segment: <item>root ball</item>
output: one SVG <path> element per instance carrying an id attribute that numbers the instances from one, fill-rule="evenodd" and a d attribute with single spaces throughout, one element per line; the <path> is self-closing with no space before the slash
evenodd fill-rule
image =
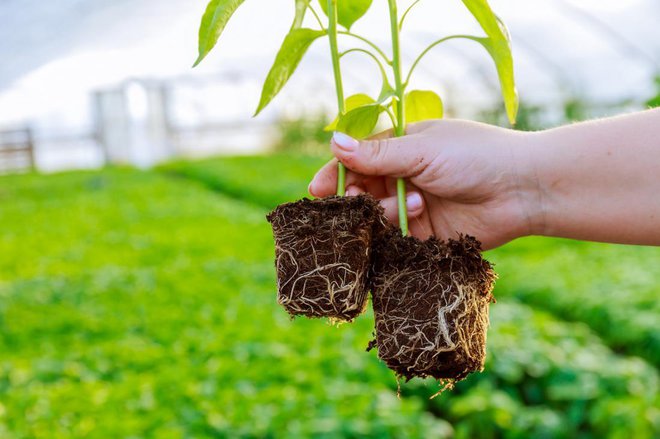
<path id="1" fill-rule="evenodd" d="M 382 208 L 369 194 L 353 197 L 330 197 L 312 200 L 306 199 L 279 206 L 266 217 L 272 225 L 275 241 L 276 263 L 278 290 L 278 301 L 291 316 L 326 317 L 341 321 L 351 321 L 365 310 L 368 296 L 368 278 L 371 255 L 373 229 L 382 221 Z"/>
<path id="2" fill-rule="evenodd" d="M 491 292 L 496 276 L 489 262 L 482 258 L 479 241 L 467 235 L 445 242 L 432 238 L 424 242 L 412 237 L 402 237 L 398 229 L 391 227 L 375 239 L 371 281 L 376 327 L 376 338 L 369 346 L 378 348 L 378 355 L 397 375 L 407 378 L 430 376 L 450 385 L 466 377 L 469 373 L 482 370 L 485 358 L 489 303 L 494 300 Z"/>

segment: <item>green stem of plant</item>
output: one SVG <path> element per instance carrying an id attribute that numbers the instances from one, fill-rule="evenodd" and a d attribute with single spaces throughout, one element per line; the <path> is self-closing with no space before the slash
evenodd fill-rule
<path id="1" fill-rule="evenodd" d="M 408 73 L 406 80 L 404 84 L 408 84 L 415 69 L 425 55 L 432 49 L 436 46 L 444 42 L 454 39 L 468 39 L 478 41 L 478 37 L 467 35 L 453 35 L 446 37 L 442 38 L 432 43 L 423 50 L 414 61 Z"/>
<path id="2" fill-rule="evenodd" d="M 396 122 L 397 124 L 395 117 L 393 113 L 390 109 L 390 108 L 385 107 L 385 112 L 388 116 L 391 122 L 393 127 L 396 126 Z"/>
<path id="3" fill-rule="evenodd" d="M 405 86 L 402 80 L 399 29 L 399 23 L 397 9 L 396 0 L 388 0 L 390 17 L 392 48 L 392 67 L 394 76 L 397 112 L 397 122 L 394 128 L 394 133 L 396 137 L 405 135 L 405 112 L 404 102 Z M 403 237 L 408 234 L 408 221 L 406 203 L 406 191 L 405 182 L 401 177 L 397 181 L 397 198 L 399 223 Z"/>
<path id="4" fill-rule="evenodd" d="M 343 85 L 340 66 L 340 57 L 338 49 L 337 36 L 337 0 L 328 0 L 328 31 L 334 76 L 336 92 L 338 103 L 338 110 L 339 114 L 344 114 L 345 110 L 344 103 L 345 103 L 344 96 Z M 341 196 L 345 196 L 345 189 L 346 171 L 344 165 L 338 161 L 337 195 Z"/>
<path id="5" fill-rule="evenodd" d="M 315 18 L 316 21 L 319 25 L 322 30 L 324 27 L 319 15 L 310 3 L 308 1 L 307 7 L 312 13 Z"/>
<path id="6" fill-rule="evenodd" d="M 339 31 L 338 34 L 343 35 L 349 36 L 359 40 L 365 43 L 375 50 L 383 59 L 387 63 L 385 64 L 391 65 L 392 61 L 391 61 L 380 47 L 370 40 L 360 35 L 347 31 Z"/>
<path id="7" fill-rule="evenodd" d="M 401 30 L 403 26 L 403 24 L 406 18 L 409 13 L 420 1 L 421 0 L 416 0 L 405 10 L 399 22 L 399 30 Z"/>
<path id="8" fill-rule="evenodd" d="M 387 75 L 384 67 L 381 62 L 376 55 L 369 51 L 361 48 L 353 48 L 340 53 L 340 58 L 351 53 L 357 52 L 366 54 L 374 60 L 378 67 L 382 76 L 383 80 L 387 80 Z"/>

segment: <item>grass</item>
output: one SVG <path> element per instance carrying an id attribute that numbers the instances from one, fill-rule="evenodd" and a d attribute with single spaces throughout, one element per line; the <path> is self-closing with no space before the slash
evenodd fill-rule
<path id="1" fill-rule="evenodd" d="M 274 154 L 272 155 L 255 157 L 241 156 L 226 158 L 218 158 L 193 162 L 182 161 L 170 163 L 163 166 L 159 169 L 169 174 L 197 181 L 216 191 L 266 208 L 270 210 L 282 203 L 304 197 L 310 197 L 306 189 L 313 175 L 328 159 L 320 156 L 291 154 Z M 278 178 L 269 178 L 276 174 Z"/>
<path id="2" fill-rule="evenodd" d="M 7 176 L 0 180 L 0 437 L 22 438 L 43 437 L 466 437 L 654 437 L 660 433 L 658 373 L 653 364 L 616 347 L 607 333 L 566 313 L 573 322 L 565 321 L 561 310 L 569 304 L 551 305 L 526 293 L 546 289 L 556 296 L 587 295 L 604 291 L 655 291 L 654 278 L 642 275 L 655 254 L 644 249 L 541 240 L 523 240 L 491 254 L 502 276 L 498 288 L 499 303 L 493 305 L 487 371 L 460 384 L 456 390 L 429 401 L 437 386 L 425 380 L 404 385 L 404 399 L 396 399 L 396 380 L 373 353 L 364 353 L 374 323 L 371 314 L 336 329 L 319 320 L 290 319 L 276 304 L 272 241 L 264 215 L 276 203 L 299 196 L 321 160 L 278 156 L 274 160 L 237 158 L 174 164 L 156 173 L 121 169 L 51 175 Z M 262 183 L 283 163 L 287 163 L 290 183 Z M 633 313 L 643 301 L 617 299 L 616 311 Z M 604 269 L 618 261 L 616 272 Z M 610 308 L 586 302 L 588 307 Z"/>

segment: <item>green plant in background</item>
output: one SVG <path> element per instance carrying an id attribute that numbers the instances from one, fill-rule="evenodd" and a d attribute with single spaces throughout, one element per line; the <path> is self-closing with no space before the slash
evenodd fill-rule
<path id="1" fill-rule="evenodd" d="M 520 103 L 516 118 L 515 130 L 524 131 L 533 131 L 542 129 L 546 127 L 543 121 L 543 115 L 544 107 L 526 102 L 527 103 Z M 503 114 L 498 105 L 484 109 L 477 114 L 480 121 L 491 124 L 501 126 L 505 126 L 509 125 L 508 118 Z"/>
<path id="2" fill-rule="evenodd" d="M 564 438 L 660 438 L 660 380 L 657 357 L 658 284 L 657 279 L 658 249 L 541 238 L 521 239 L 488 254 L 504 276 L 498 287 L 498 306 L 493 308 L 488 363 L 484 372 L 458 384 L 453 394 L 427 399 L 435 390 L 431 382 L 417 381 L 405 386 L 403 399 L 397 400 L 390 371 L 375 356 L 361 353 L 374 323 L 371 313 L 356 321 L 354 328 L 329 331 L 325 321 L 300 319 L 292 323 L 273 300 L 272 236 L 262 217 L 267 209 L 300 194 L 322 161 L 289 155 L 220 158 L 172 164 L 166 172 L 117 169 L 49 175 L 0 176 L 0 438 L 249 437 Z M 653 331 L 657 344 L 647 345 L 641 331 Z M 284 167 L 285 175 L 271 183 L 258 175 L 277 175 Z M 612 336 L 626 336 L 627 353 Z M 613 313 L 621 314 L 606 328 L 604 320 Z M 542 283 L 548 291 L 530 290 Z M 589 315 L 570 316 L 581 309 Z"/>
<path id="3" fill-rule="evenodd" d="M 323 113 L 294 119 L 283 118 L 276 121 L 277 139 L 272 146 L 274 152 L 280 153 L 301 154 L 327 157 L 327 146 L 330 141 L 330 133 L 323 129 L 327 124 L 327 118 Z"/>
<path id="4" fill-rule="evenodd" d="M 656 95 L 647 101 L 646 104 L 647 107 L 652 108 L 660 107 L 660 75 L 659 75 L 655 77 L 654 81 L 656 88 Z"/>
<path id="5" fill-rule="evenodd" d="M 398 13 L 398 1 L 387 0 L 391 45 L 391 55 L 367 38 L 350 30 L 354 23 L 364 16 L 372 5 L 373 0 L 319 0 L 318 4 L 327 19 L 323 21 L 312 0 L 295 0 L 295 16 L 290 30 L 284 40 L 264 83 L 259 103 L 255 115 L 259 114 L 285 86 L 311 45 L 319 38 L 328 36 L 337 99 L 338 117 L 327 128 L 342 132 L 356 138 L 367 138 L 374 130 L 382 113 L 386 114 L 391 121 L 394 136 L 403 136 L 406 131 L 406 124 L 444 116 L 442 98 L 430 90 L 409 90 L 410 85 L 415 69 L 429 51 L 439 44 L 455 39 L 467 39 L 478 43 L 483 46 L 494 60 L 509 121 L 514 124 L 518 107 L 518 98 L 515 86 L 510 40 L 507 29 L 492 10 L 486 0 L 461 0 L 477 21 L 485 33 L 484 37 L 469 35 L 450 35 L 433 42 L 418 55 L 405 73 L 402 63 L 402 52 L 400 35 L 407 17 L 420 0 L 410 2 L 402 14 Z M 345 97 L 340 61 L 350 53 L 360 53 L 369 57 L 378 65 L 382 83 L 381 90 L 376 99 L 362 93 Z M 212 0 L 207 7 L 200 26 L 197 65 L 212 50 L 230 18 L 244 0 Z M 400 227 L 404 235 L 408 233 L 407 215 L 405 203 L 405 182 L 400 178 L 397 182 Z M 353 47 L 340 51 L 338 41 L 339 36 L 350 38 L 361 43 L 361 47 Z M 345 190 L 345 169 L 339 162 L 337 195 L 343 195 Z M 313 16 L 313 27 L 303 27 L 307 11 Z"/>

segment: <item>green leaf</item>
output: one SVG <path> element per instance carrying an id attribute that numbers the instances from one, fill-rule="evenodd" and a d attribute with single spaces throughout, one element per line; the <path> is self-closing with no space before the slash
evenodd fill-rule
<path id="1" fill-rule="evenodd" d="M 197 66 L 213 48 L 224 29 L 227 23 L 237 9 L 245 0 L 211 0 L 207 6 L 202 18 L 199 30 L 198 45 L 198 57 L 194 63 L 193 67 Z"/>
<path id="2" fill-rule="evenodd" d="M 295 0 L 295 13 L 294 20 L 292 25 L 291 30 L 299 28 L 302 26 L 306 11 L 310 0 Z"/>
<path id="3" fill-rule="evenodd" d="M 311 44 L 318 38 L 326 34 L 326 31 L 320 31 L 304 28 L 293 29 L 285 38 L 264 83 L 259 104 L 255 114 L 255 116 L 263 110 L 282 89 L 296 69 Z"/>
<path id="4" fill-rule="evenodd" d="M 383 111 L 383 107 L 376 103 L 372 103 L 355 108 L 349 111 L 340 117 L 337 125 L 336 130 L 349 135 L 354 138 L 359 139 L 363 139 L 369 136 L 373 131 L 378 121 L 379 115 Z"/>
<path id="5" fill-rule="evenodd" d="M 407 124 L 431 119 L 439 119 L 443 117 L 443 104 L 441 99 L 437 94 L 432 91 L 414 90 L 405 95 L 405 110 L 404 110 Z"/>
<path id="6" fill-rule="evenodd" d="M 344 108 L 346 113 L 358 107 L 366 105 L 375 103 L 375 100 L 369 96 L 365 94 L 354 94 L 345 99 Z M 338 115 L 333 122 L 332 122 L 323 129 L 326 131 L 334 131 L 337 127 L 340 117 L 340 115 Z"/>
<path id="7" fill-rule="evenodd" d="M 465 5 L 476 19 L 486 34 L 488 38 L 472 38 L 476 41 L 482 44 L 490 54 L 495 63 L 500 83 L 508 118 L 511 124 L 515 124 L 519 104 L 518 95 L 515 85 L 512 53 L 509 33 L 504 25 L 495 14 L 486 0 L 462 0 Z"/>
<path id="8" fill-rule="evenodd" d="M 353 24 L 367 12 L 371 5 L 373 0 L 332 0 L 337 2 L 338 23 L 349 30 Z M 325 14 L 328 15 L 328 0 L 319 0 L 319 3 Z"/>

